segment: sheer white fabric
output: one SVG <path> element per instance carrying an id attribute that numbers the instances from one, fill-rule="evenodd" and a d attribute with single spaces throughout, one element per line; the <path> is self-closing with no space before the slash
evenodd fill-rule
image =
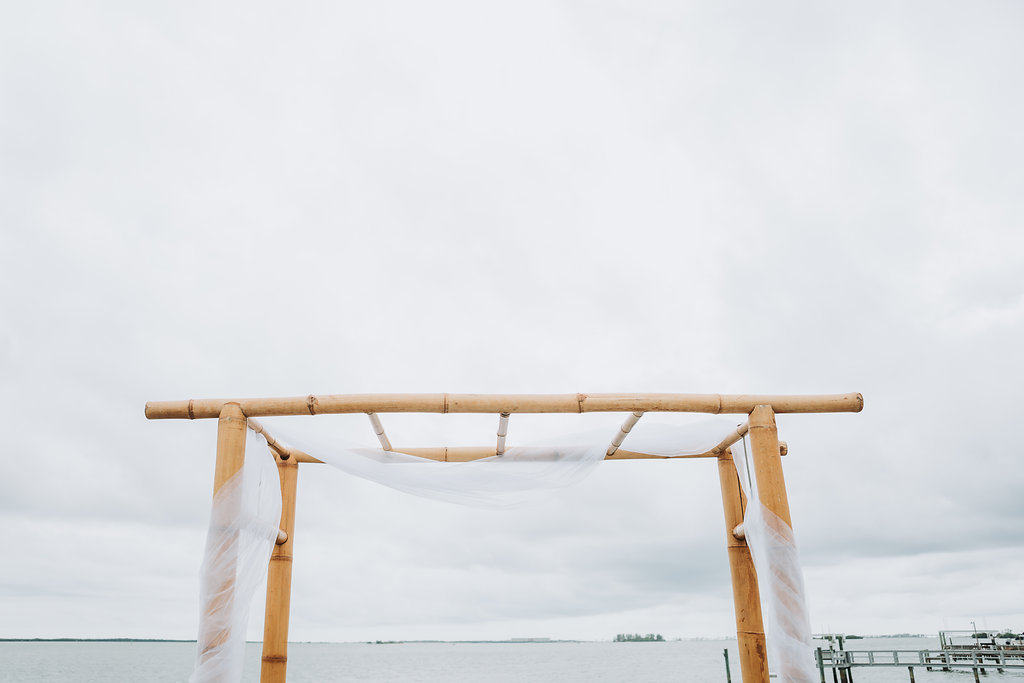
<path id="1" fill-rule="evenodd" d="M 512 508 L 529 504 L 550 495 L 553 491 L 576 484 L 592 473 L 594 467 L 604 459 L 612 434 L 587 433 L 556 438 L 553 445 L 508 448 L 504 454 L 464 463 L 440 462 L 380 449 L 356 447 L 304 438 L 300 441 L 275 426 L 273 435 L 281 442 L 295 447 L 346 473 L 424 498 L 476 507 L 493 508 Z M 715 417 L 680 426 L 640 422 L 626 438 L 621 448 L 644 453 L 674 457 L 704 453 L 718 444 L 736 427 L 735 420 L 725 417 Z"/>
<path id="2" fill-rule="evenodd" d="M 201 583 L 201 618 L 196 669 L 189 681 L 196 683 L 237 681 L 241 679 L 247 619 L 253 594 L 262 582 L 278 531 L 281 507 L 277 470 L 262 437 L 249 433 L 244 469 L 227 483 L 214 499 Z M 604 458 L 612 434 L 587 434 L 555 440 L 562 445 L 509 448 L 503 455 L 464 463 L 438 462 L 390 451 L 289 438 L 275 426 L 274 437 L 348 474 L 421 497 L 474 507 L 509 508 L 525 505 L 585 479 Z M 772 628 L 769 643 L 776 641 L 772 657 L 784 681 L 814 681 L 805 675 L 804 661 L 814 677 L 801 574 L 791 533 L 787 526 L 759 505 L 748 505 L 744 523 Z M 625 439 L 622 449 L 675 458 L 710 451 L 737 427 L 734 418 L 714 417 L 678 427 L 641 421 Z M 744 460 L 739 453 L 735 460 L 749 500 L 759 500 L 749 489 Z"/>
<path id="3" fill-rule="evenodd" d="M 240 681 L 243 669 L 246 627 L 253 596 L 262 583 L 279 529 L 281 513 L 280 485 L 274 458 L 269 452 L 262 438 L 248 431 L 244 467 L 223 485 L 214 498 L 200 580 L 200 626 L 197 645 L 196 666 L 189 680 L 193 683 Z"/>
<path id="4" fill-rule="evenodd" d="M 758 497 L 756 477 L 748 461 L 747 439 L 732 447 L 734 460 L 741 485 L 748 502 L 743 521 L 744 537 L 750 549 L 757 574 L 769 655 L 769 664 L 782 683 L 817 683 L 819 676 L 815 667 L 809 615 L 805 598 L 803 575 L 793 532 L 789 525 L 763 505 Z"/>

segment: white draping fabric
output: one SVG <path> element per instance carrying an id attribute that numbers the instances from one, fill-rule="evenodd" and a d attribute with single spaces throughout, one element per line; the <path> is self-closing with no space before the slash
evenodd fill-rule
<path id="1" fill-rule="evenodd" d="M 245 467 L 215 496 L 201 578 L 201 618 L 196 667 L 190 681 L 197 683 L 240 681 L 242 672 L 246 628 L 252 595 L 261 584 L 275 542 L 280 519 L 281 501 L 276 467 L 263 438 L 249 432 Z M 473 507 L 508 508 L 525 505 L 584 479 L 606 455 L 608 434 L 590 434 L 555 440 L 562 445 L 509 448 L 504 455 L 463 463 L 439 462 L 388 451 L 289 438 L 275 427 L 277 440 L 295 446 L 341 471 L 417 496 Z M 785 538 L 784 531 L 750 513 L 759 506 L 748 505 L 744 526 L 760 539 L 754 558 L 759 576 L 779 575 L 766 590 L 762 579 L 762 596 L 788 594 L 771 601 L 803 606 L 802 581 L 791 532 Z M 640 422 L 626 438 L 622 449 L 675 458 L 709 451 L 735 429 L 735 420 L 716 416 L 683 427 Z M 802 670 L 798 663 L 786 664 L 791 658 L 811 656 L 787 641 L 776 650 L 781 673 Z M 784 636 L 795 631 L 785 622 L 790 612 L 775 608 L 783 627 L 772 629 Z M 789 677 L 782 680 L 804 682 L 805 678 Z"/>
<path id="2" fill-rule="evenodd" d="M 732 447 L 737 473 L 748 502 L 744 516 L 743 527 L 746 542 L 750 549 L 757 575 L 769 656 L 769 665 L 775 672 L 782 683 L 817 683 L 819 676 L 815 667 L 809 615 L 805 597 L 803 575 L 794 536 L 790 526 L 761 503 L 757 491 L 756 477 L 750 465 L 746 437 Z"/>
<path id="3" fill-rule="evenodd" d="M 243 468 L 224 484 L 213 500 L 204 558 L 200 573 L 200 625 L 197 643 L 196 666 L 190 678 L 190 683 L 241 681 L 243 669 L 246 625 L 253 596 L 262 583 L 278 533 L 282 508 L 279 479 L 274 458 L 259 444 L 263 439 L 247 431 L 246 456 Z"/>

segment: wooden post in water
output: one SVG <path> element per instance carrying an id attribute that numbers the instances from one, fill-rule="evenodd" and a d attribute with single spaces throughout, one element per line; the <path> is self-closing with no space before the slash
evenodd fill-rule
<path id="1" fill-rule="evenodd" d="M 915 679 L 914 668 L 913 666 L 909 666 L 908 669 L 909 673 L 910 683 L 916 683 Z"/>
<path id="2" fill-rule="evenodd" d="M 734 530 L 742 523 L 746 501 L 741 489 L 730 448 L 718 457 L 719 473 L 727 536 L 727 545 L 733 591 L 741 675 L 743 683 L 769 683 L 769 673 L 766 646 L 757 578 L 750 552 L 745 540 L 736 537 Z"/>
<path id="3" fill-rule="evenodd" d="M 246 418 L 237 402 L 224 403 L 220 413 L 218 424 L 217 446 L 214 483 L 214 499 L 228 481 L 237 474 L 244 464 L 246 437 Z M 234 570 L 225 572 L 229 577 L 215 592 L 217 596 L 209 606 L 209 612 L 214 613 L 222 609 L 229 609 L 234 597 Z M 200 660 L 203 661 L 220 646 L 227 642 L 230 636 L 230 624 L 212 636 L 200 635 L 204 642 Z M 237 510 L 224 510 L 225 518 L 212 520 L 213 525 L 227 524 L 237 516 Z M 218 559 L 216 563 L 233 568 L 238 558 L 233 556 Z M 224 553 L 238 553 L 235 544 L 230 544 Z"/>
<path id="4" fill-rule="evenodd" d="M 290 595 L 298 463 L 294 458 L 282 460 L 280 454 L 275 452 L 282 494 L 282 511 L 280 527 L 286 534 L 284 541 L 275 546 L 269 563 L 265 615 L 263 648 L 260 681 L 264 683 L 285 683 L 287 667 L 287 646 L 290 604 Z"/>

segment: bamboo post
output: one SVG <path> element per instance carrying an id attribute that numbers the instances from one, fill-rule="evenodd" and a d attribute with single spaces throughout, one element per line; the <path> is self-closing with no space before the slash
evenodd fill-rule
<path id="1" fill-rule="evenodd" d="M 749 415 L 749 437 L 751 444 L 753 467 L 757 484 L 758 495 L 763 505 L 792 529 L 791 516 L 782 468 L 781 456 L 774 411 L 770 405 L 758 405 Z M 840 671 L 840 676 L 844 683 L 852 683 L 852 670 L 843 667 Z M 786 678 L 787 671 L 780 671 L 781 678 Z M 840 639 L 840 648 L 844 647 Z"/>
<path id="2" fill-rule="evenodd" d="M 290 596 L 292 565 L 292 551 L 294 532 L 298 463 L 295 459 L 282 460 L 279 454 L 275 454 L 280 481 L 282 498 L 282 512 L 280 526 L 287 538 L 275 546 L 269 562 L 261 671 L 261 683 L 282 683 L 286 682 L 287 662 L 287 645 L 290 604 Z"/>
<path id="3" fill-rule="evenodd" d="M 766 645 L 756 573 L 748 546 L 745 541 L 734 534 L 734 529 L 742 523 L 746 500 L 741 490 L 730 448 L 718 457 L 718 463 L 727 538 L 727 544 L 735 609 L 741 678 L 746 683 L 769 683 Z"/>
<path id="4" fill-rule="evenodd" d="M 217 446 L 214 479 L 214 499 L 228 481 L 240 471 L 244 463 L 246 438 L 246 418 L 238 403 L 228 402 L 221 409 L 218 423 Z M 230 570 L 224 573 L 228 577 L 215 592 L 216 597 L 209 603 L 208 614 L 214 614 L 223 609 L 229 609 L 234 598 L 234 571 Z M 200 658 L 203 662 L 220 646 L 227 642 L 231 634 L 229 625 L 208 637 L 204 633 L 200 636 L 204 641 Z M 233 554 L 227 557 L 218 558 L 217 563 L 233 568 L 237 560 L 235 544 L 231 543 L 224 552 Z M 227 524 L 238 515 L 236 510 L 225 510 L 225 519 L 213 520 L 213 525 Z"/>
<path id="5" fill-rule="evenodd" d="M 769 405 L 759 405 L 751 413 L 749 435 L 752 448 L 753 464 L 760 499 L 765 506 L 792 528 L 791 516 L 782 468 L 780 451 L 774 413 Z"/>

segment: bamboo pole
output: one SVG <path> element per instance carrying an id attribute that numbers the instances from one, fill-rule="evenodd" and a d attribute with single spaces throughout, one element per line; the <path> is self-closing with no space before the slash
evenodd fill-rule
<path id="1" fill-rule="evenodd" d="M 223 406 L 218 423 L 217 446 L 214 477 L 214 499 L 226 483 L 239 472 L 244 464 L 246 437 L 246 418 L 238 404 L 229 402 Z M 230 610 L 234 597 L 234 567 L 237 561 L 237 547 L 235 543 L 228 543 L 222 551 L 222 555 L 215 560 L 215 564 L 231 568 L 223 574 L 228 577 L 214 592 L 215 597 L 209 603 L 207 615 L 212 615 L 224 610 Z M 231 634 L 230 619 L 228 625 L 210 636 L 204 634 L 200 636 L 203 640 L 200 660 L 205 661 L 209 657 L 214 655 L 219 647 L 229 640 Z M 228 526 L 237 516 L 239 510 L 221 510 L 225 518 L 212 520 L 212 526 Z"/>
<path id="2" fill-rule="evenodd" d="M 292 451 L 276 440 L 266 429 L 262 423 L 250 418 L 247 421 L 247 425 L 253 432 L 262 436 L 266 441 L 268 445 L 281 459 L 286 460 L 291 456 Z"/>
<path id="3" fill-rule="evenodd" d="M 284 460 L 276 456 L 282 496 L 282 513 L 280 527 L 285 537 L 276 544 L 269 562 L 261 671 L 261 683 L 282 683 L 286 682 L 287 660 L 287 643 L 290 607 L 290 597 L 298 463 L 295 459 Z"/>
<path id="4" fill-rule="evenodd" d="M 745 436 L 749 430 L 749 421 L 738 425 L 736 429 L 722 440 L 722 441 L 708 452 L 716 456 L 721 454 Z"/>
<path id="5" fill-rule="evenodd" d="M 758 495 L 762 504 L 792 530 L 791 515 L 782 467 L 775 415 L 771 407 L 766 405 L 759 405 L 751 412 L 749 420 L 749 436 L 751 447 L 754 474 L 756 478 Z M 786 661 L 778 662 L 780 679 L 787 680 L 794 672 L 786 671 Z M 840 675 L 847 675 L 852 681 L 852 672 L 841 668 Z M 789 595 L 779 595 L 779 600 L 790 600 Z"/>
<path id="6" fill-rule="evenodd" d="M 368 413 L 369 420 L 374 431 L 383 450 L 388 451 L 392 449 L 390 442 L 386 434 L 379 416 L 374 413 Z"/>
<path id="7" fill-rule="evenodd" d="M 495 456 L 495 450 L 488 447 L 440 447 L 398 448 L 390 447 L 390 451 L 414 456 L 430 460 L 450 462 L 466 462 Z M 262 423 L 249 417 L 248 422 L 249 428 L 266 439 L 268 444 L 283 461 L 293 457 L 298 462 L 323 464 L 321 460 L 296 448 L 286 446 L 274 438 Z M 720 443 L 705 453 L 673 457 L 677 458 L 702 458 L 717 457 L 748 432 L 748 423 L 743 423 Z M 605 460 L 660 459 L 669 459 L 674 456 L 655 455 L 624 450 L 619 448 L 611 456 L 606 456 Z M 499 421 L 499 456 L 505 450 L 501 441 L 503 427 L 507 429 L 507 422 Z M 787 455 L 787 443 L 779 441 L 780 455 Z"/>
<path id="8" fill-rule="evenodd" d="M 510 418 L 510 413 L 504 412 L 499 415 L 499 424 L 497 432 L 497 439 L 495 453 L 498 457 L 504 454 L 506 446 L 506 440 L 508 427 L 508 423 Z"/>
<path id="9" fill-rule="evenodd" d="M 774 414 L 770 406 L 762 405 L 757 407 L 751 412 L 749 422 L 750 427 L 749 432 L 753 458 L 753 466 L 761 502 L 792 529 L 792 524 L 781 461 L 779 444 Z"/>
<path id="10" fill-rule="evenodd" d="M 718 466 L 726 530 L 727 545 L 733 594 L 741 672 L 744 683 L 768 683 L 769 679 L 765 639 L 757 579 L 749 548 L 744 540 L 736 536 L 733 530 L 742 524 L 746 501 L 739 484 L 738 477 L 730 450 L 726 449 L 718 458 Z"/>
<path id="11" fill-rule="evenodd" d="M 410 455 L 428 460 L 447 462 L 467 462 L 496 456 L 495 448 L 489 447 L 469 446 L 471 447 L 392 447 L 391 452 Z M 680 459 L 711 458 L 718 457 L 720 453 L 713 450 L 698 454 L 679 456 L 668 456 L 629 451 L 619 448 L 613 455 L 604 457 L 609 461 L 644 459 Z M 322 463 L 322 461 L 298 449 L 288 448 L 285 452 L 296 458 L 296 462 L 307 463 Z M 780 442 L 780 454 L 784 456 L 787 452 L 787 446 L 784 442 Z"/>
<path id="12" fill-rule="evenodd" d="M 420 394 L 367 394 L 238 399 L 198 399 L 179 401 L 156 401 L 145 404 L 148 419 L 197 419 L 217 417 L 224 403 L 236 401 L 247 416 L 313 415 L 317 414 L 417 412 L 423 413 L 557 413 L 610 412 L 679 412 L 749 414 L 757 405 L 770 405 L 776 413 L 860 412 L 864 398 L 858 393 L 847 394 L 795 396 L 769 395 L 672 394 L 586 394 L 532 395 Z"/>
<path id="13" fill-rule="evenodd" d="M 643 412 L 632 412 L 625 420 L 612 440 L 606 452 L 606 457 L 613 456 L 619 448 L 632 429 L 643 415 Z"/>

